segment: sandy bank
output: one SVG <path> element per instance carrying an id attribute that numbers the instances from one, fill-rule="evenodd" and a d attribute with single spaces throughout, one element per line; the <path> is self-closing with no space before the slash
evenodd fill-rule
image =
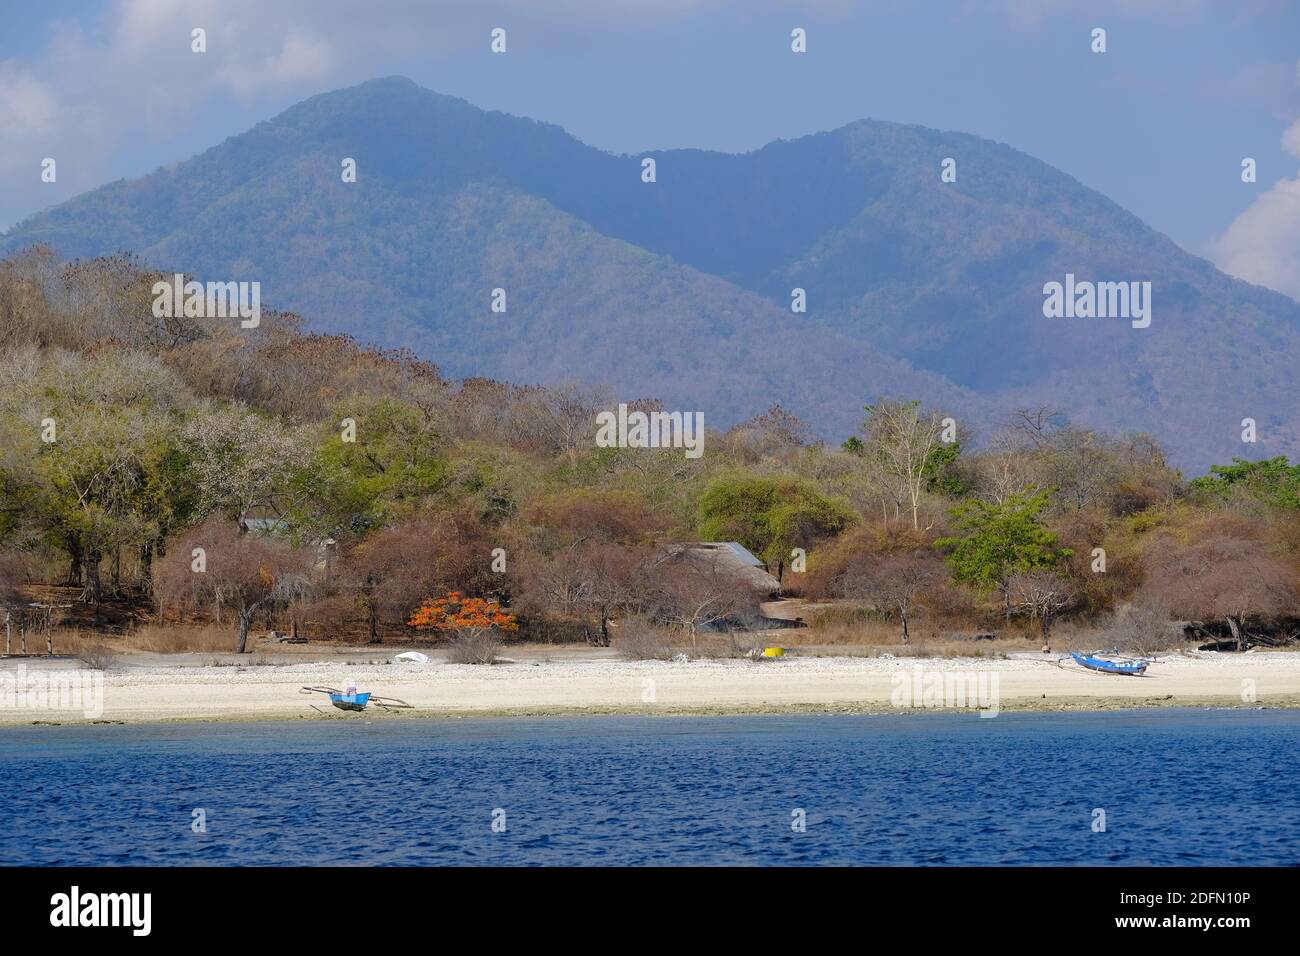
<path id="1" fill-rule="evenodd" d="M 1155 661 L 1143 678 L 1100 675 L 1054 659 L 902 659 L 834 657 L 755 661 L 629 662 L 607 659 L 521 660 L 488 667 L 431 662 L 423 665 L 360 663 L 343 658 L 258 666 L 220 666 L 192 663 L 118 663 L 102 676 L 102 707 L 14 693 L 14 684 L 76 674 L 77 662 L 9 659 L 0 663 L 0 724 L 77 723 L 92 719 L 115 721 L 238 720 L 303 717 L 325 719 L 308 705 L 315 703 L 338 720 L 357 718 L 329 708 L 324 697 L 299 694 L 301 685 L 356 686 L 409 702 L 415 709 L 385 715 L 370 708 L 365 716 L 533 715 L 579 713 L 673 714 L 869 712 L 958 707 L 992 711 L 1227 706 L 1300 707 L 1300 654 L 1252 653 L 1243 655 L 1174 656 Z"/>

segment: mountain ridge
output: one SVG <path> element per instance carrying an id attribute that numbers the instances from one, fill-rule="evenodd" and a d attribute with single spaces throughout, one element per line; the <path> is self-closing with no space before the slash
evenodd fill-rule
<path id="1" fill-rule="evenodd" d="M 301 312 L 322 328 L 386 345 L 411 344 L 455 375 L 605 381 L 627 394 L 656 394 L 671 406 L 693 401 L 724 425 L 780 400 L 828 437 L 842 437 L 874 396 L 916 397 L 961 411 L 980 429 L 1017 404 L 1047 402 L 1087 425 L 1153 432 L 1180 464 L 1196 468 L 1229 458 L 1297 454 L 1300 429 L 1285 377 L 1300 359 L 1300 304 L 1226 276 L 1072 177 L 1016 149 L 967 134 L 868 120 L 734 154 L 688 148 L 614 155 L 582 142 L 556 125 L 489 110 L 390 76 L 309 98 L 182 163 L 106 185 L 28 219 L 0 237 L 0 252 L 44 241 L 68 258 L 131 251 L 155 267 L 211 278 L 262 277 L 264 301 Z M 1150 330 L 1112 321 L 1043 318 L 1041 285 L 1068 273 L 1100 280 L 1152 280 L 1155 309 Z M 1248 449 L 1236 437 L 1245 416 L 1260 421 L 1261 442 Z M 607 331 L 656 345 L 637 354 L 610 342 Z M 338 165 L 345 155 L 358 159 L 358 182 L 342 184 Z M 507 288 L 506 316 L 488 311 L 490 289 Z M 807 290 L 808 313 L 790 313 L 791 289 Z M 957 183 L 940 183 L 940 161 L 957 159 Z M 657 182 L 640 182 L 642 157 L 656 158 Z"/>

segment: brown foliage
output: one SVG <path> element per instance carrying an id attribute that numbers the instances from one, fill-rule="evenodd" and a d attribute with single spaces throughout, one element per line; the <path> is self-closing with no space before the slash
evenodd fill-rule
<path id="1" fill-rule="evenodd" d="M 402 626 L 424 597 L 453 590 L 501 596 L 508 592 L 510 577 L 491 571 L 492 550 L 506 543 L 489 537 L 485 528 L 464 512 L 451 512 L 415 519 L 380 531 L 347 549 L 332 585 L 358 595 L 366 620 L 370 640 L 378 641 L 383 625 Z"/>
<path id="2" fill-rule="evenodd" d="M 868 538 L 873 548 L 849 553 L 840 574 L 832 582 L 833 593 L 839 596 L 868 601 L 884 612 L 898 617 L 904 644 L 910 640 L 909 623 L 918 601 L 924 594 L 937 589 L 947 580 L 948 574 L 942 558 L 922 534 L 902 527 L 893 527 L 888 529 L 878 529 Z"/>
<path id="3" fill-rule="evenodd" d="M 1181 536 L 1172 531 L 1156 535 L 1147 548 L 1147 579 L 1140 592 L 1142 598 L 1169 608 L 1173 614 L 1188 620 L 1225 620 L 1240 644 L 1240 629 L 1252 620 L 1264 620 L 1296 612 L 1300 597 L 1297 592 L 1294 570 L 1286 560 L 1270 552 L 1259 528 L 1240 516 L 1222 512 L 1200 521 Z"/>
<path id="4" fill-rule="evenodd" d="M 163 604 L 183 608 L 210 608 L 218 618 L 223 607 L 233 610 L 238 620 L 237 654 L 246 651 L 247 635 L 255 612 L 272 604 L 285 603 L 307 592 L 312 562 L 309 555 L 276 538 L 254 533 L 242 533 L 236 525 L 214 517 L 180 535 L 169 544 L 166 555 L 155 569 L 155 591 Z M 202 550 L 203 570 L 195 570 L 194 548 Z"/>
<path id="5" fill-rule="evenodd" d="M 748 577 L 724 562 L 715 553 L 677 549 L 660 554 L 646 570 L 646 583 L 639 597 L 642 607 L 652 620 L 681 628 L 691 635 L 693 650 L 697 648 L 697 632 L 703 628 L 726 627 L 730 621 L 747 618 L 755 613 L 762 596 Z"/>

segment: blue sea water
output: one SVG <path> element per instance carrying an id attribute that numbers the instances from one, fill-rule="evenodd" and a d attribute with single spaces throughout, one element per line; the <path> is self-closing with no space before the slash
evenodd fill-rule
<path id="1" fill-rule="evenodd" d="M 969 715 L 403 720 L 358 718 L 284 723 L 16 728 L 0 731 L 0 865 L 238 864 L 802 864 L 973 865 L 977 864 L 1270 865 L 1300 863 L 1300 711 L 1144 711 L 1102 713 Z M 1105 832 L 1093 832 L 1097 809 L 1105 812 Z M 207 828 L 195 832 L 197 809 Z"/>

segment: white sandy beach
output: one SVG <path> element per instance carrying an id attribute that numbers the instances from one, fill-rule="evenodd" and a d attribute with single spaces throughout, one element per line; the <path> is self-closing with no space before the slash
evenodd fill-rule
<path id="1" fill-rule="evenodd" d="M 13 693 L 20 674 L 30 681 L 78 670 L 77 662 L 31 658 L 0 661 L 0 724 L 75 723 L 93 719 L 130 722 L 181 720 L 325 719 L 313 703 L 334 719 L 485 714 L 535 715 L 585 713 L 686 714 L 897 711 L 945 706 L 1007 710 L 1109 709 L 1122 707 L 1185 706 L 1300 707 L 1300 654 L 1254 652 L 1241 655 L 1208 654 L 1159 658 L 1141 678 L 1097 674 L 1055 659 L 796 657 L 766 661 L 627 662 L 606 657 L 524 658 L 492 666 L 454 665 L 435 660 L 423 665 L 348 661 L 347 656 L 285 663 L 239 665 L 153 659 L 116 664 L 102 676 L 102 706 L 56 707 L 57 701 Z M 333 710 L 324 696 L 300 694 L 302 685 L 349 685 L 406 701 L 415 709 L 385 713 L 372 706 L 363 716 Z M 970 698 L 953 701 L 953 687 Z"/>

